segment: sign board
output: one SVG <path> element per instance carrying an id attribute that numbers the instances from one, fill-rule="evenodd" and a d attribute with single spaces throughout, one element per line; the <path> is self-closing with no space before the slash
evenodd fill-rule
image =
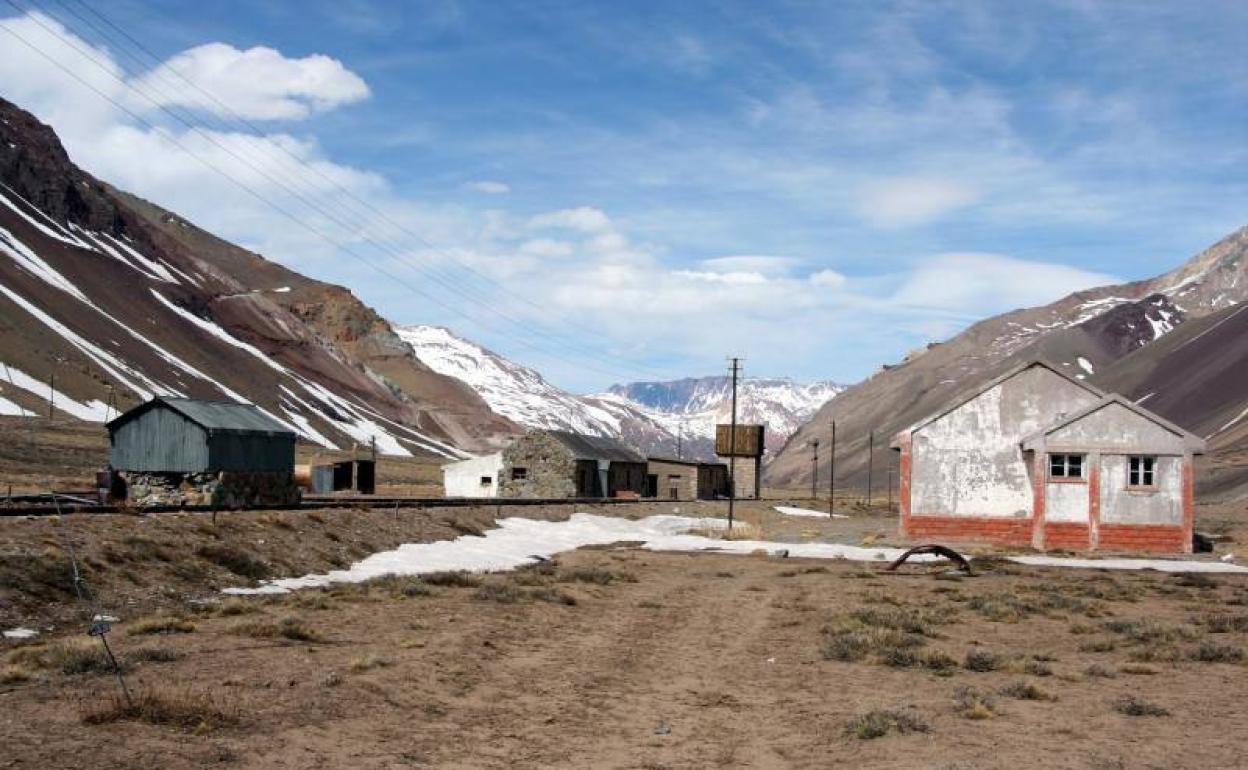
<path id="1" fill-rule="evenodd" d="M 761 457 L 764 451 L 764 425 L 736 425 L 735 442 L 731 437 L 732 425 L 716 425 L 716 432 L 715 451 L 718 456 Z"/>

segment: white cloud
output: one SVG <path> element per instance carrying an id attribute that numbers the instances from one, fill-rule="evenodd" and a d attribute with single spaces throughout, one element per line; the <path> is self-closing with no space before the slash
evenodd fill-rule
<path id="1" fill-rule="evenodd" d="M 1075 291 L 1120 282 L 1113 276 L 1060 264 L 1030 261 L 997 254 L 977 253 L 944 253 L 925 259 L 911 273 L 893 297 L 894 302 L 914 307 L 965 312 L 977 316 L 1022 307 L 1029 307 L 1051 302 Z"/>
<path id="2" fill-rule="evenodd" d="M 467 190 L 484 194 L 493 195 L 497 195 L 509 193 L 511 189 L 509 185 L 499 181 L 484 180 L 467 183 L 465 186 Z"/>
<path id="3" fill-rule="evenodd" d="M 825 289 L 840 289 L 846 286 L 847 282 L 847 278 L 841 273 L 829 269 L 825 269 L 814 273 L 808 277 L 809 282 L 814 286 Z"/>
<path id="4" fill-rule="evenodd" d="M 328 56 L 317 54 L 298 59 L 287 58 L 273 48 L 259 46 L 242 51 L 224 43 L 210 43 L 195 47 L 176 55 L 136 81 L 134 85 L 158 104 L 188 107 L 216 114 L 228 114 L 222 105 L 228 105 L 233 112 L 250 119 L 303 119 L 315 112 L 321 112 L 366 99 L 370 93 L 367 84 L 340 62 Z M 143 109 L 151 106 L 145 99 L 135 103 Z M 182 78 L 195 84 L 199 88 L 189 88 Z"/>
<path id="5" fill-rule="evenodd" d="M 567 229 L 590 233 L 606 231 L 611 227 L 611 220 L 601 209 L 585 206 L 575 208 L 563 209 L 535 216 L 530 221 L 530 226 L 535 229 Z"/>
<path id="6" fill-rule="evenodd" d="M 861 187 L 858 214 L 872 226 L 886 228 L 903 227 L 923 224 L 940 218 L 947 214 L 972 204 L 978 200 L 979 194 L 969 186 L 949 180 L 919 177 L 904 177 L 870 182 Z"/>
<path id="7" fill-rule="evenodd" d="M 715 272 L 738 272 L 747 271 L 769 276 L 782 275 L 789 273 L 792 268 L 798 264 L 799 260 L 787 257 L 754 255 L 743 255 L 739 256 L 728 256 L 702 260 L 699 264 L 704 270 Z"/>
<path id="8" fill-rule="evenodd" d="M 520 250 L 524 253 L 540 257 L 562 258 L 571 256 L 575 251 L 574 245 L 568 242 L 545 238 L 538 238 L 526 241 L 520 245 Z"/>

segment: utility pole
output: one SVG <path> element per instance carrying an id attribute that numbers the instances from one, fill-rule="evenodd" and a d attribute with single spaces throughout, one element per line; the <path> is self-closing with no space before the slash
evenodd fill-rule
<path id="1" fill-rule="evenodd" d="M 888 482 L 888 491 L 887 502 L 888 508 L 891 512 L 893 501 L 893 470 L 890 459 L 887 476 Z"/>
<path id="2" fill-rule="evenodd" d="M 682 444 L 683 434 L 683 418 L 678 424 L 677 447 L 677 459 L 680 460 L 684 458 L 682 452 L 683 450 Z"/>
<path id="3" fill-rule="evenodd" d="M 737 406 L 738 377 L 740 369 L 738 357 L 732 357 L 730 370 L 731 376 L 731 410 L 729 448 L 729 490 L 728 529 L 732 529 L 734 523 L 735 501 L 736 494 L 735 477 Z"/>
<path id="4" fill-rule="evenodd" d="M 54 373 L 50 375 L 48 410 L 48 416 L 49 420 L 53 419 L 54 413 L 55 387 L 55 375 Z"/>
<path id="5" fill-rule="evenodd" d="M 868 468 L 867 491 L 867 504 L 869 508 L 872 501 L 873 479 L 873 457 L 874 433 L 872 429 L 869 434 Z"/>
<path id="6" fill-rule="evenodd" d="M 829 495 L 828 512 L 830 516 L 834 513 L 835 479 L 836 434 L 836 423 L 833 419 L 831 426 L 831 450 L 830 459 L 829 490 Z"/>
<path id="7" fill-rule="evenodd" d="M 812 463 L 812 474 L 811 497 L 812 501 L 817 500 L 818 478 L 818 455 L 819 441 L 817 438 L 812 441 L 813 452 Z"/>

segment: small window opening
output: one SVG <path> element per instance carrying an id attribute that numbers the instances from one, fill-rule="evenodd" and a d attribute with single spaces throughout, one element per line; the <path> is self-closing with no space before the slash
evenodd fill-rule
<path id="1" fill-rule="evenodd" d="M 1081 479 L 1083 475 L 1083 455 L 1077 454 L 1052 454 L 1050 458 L 1050 478 L 1059 479 Z"/>
<path id="2" fill-rule="evenodd" d="M 1155 487 L 1155 480 L 1156 458 L 1151 456 L 1130 456 L 1128 467 L 1128 486 L 1135 487 Z"/>
<path id="3" fill-rule="evenodd" d="M 513 467 L 511 470 L 511 480 L 523 480 L 527 479 L 527 468 L 523 467 Z"/>
<path id="4" fill-rule="evenodd" d="M 480 486 L 487 486 L 491 485 L 492 481 L 492 476 L 480 476 Z"/>

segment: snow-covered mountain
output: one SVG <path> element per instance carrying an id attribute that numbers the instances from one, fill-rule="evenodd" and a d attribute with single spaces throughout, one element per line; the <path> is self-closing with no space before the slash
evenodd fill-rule
<path id="1" fill-rule="evenodd" d="M 712 458 L 715 425 L 730 420 L 730 382 L 727 376 L 615 385 L 603 394 L 573 395 L 547 382 L 541 374 L 460 337 L 445 328 L 433 326 L 395 327 L 400 338 L 411 345 L 419 360 L 438 373 L 461 380 L 475 390 L 496 413 L 524 426 L 567 429 L 592 435 L 617 437 L 646 454 Z M 834 383 L 803 384 L 784 379 L 746 379 L 738 385 L 738 419 L 742 422 L 760 422 L 768 426 L 768 447 L 777 448 L 827 400 L 842 389 Z"/>

